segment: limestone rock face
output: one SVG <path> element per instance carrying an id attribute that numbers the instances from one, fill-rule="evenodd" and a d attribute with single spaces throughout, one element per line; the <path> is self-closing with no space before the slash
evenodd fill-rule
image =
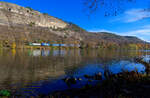
<path id="1" fill-rule="evenodd" d="M 16 44 L 17 42 L 18 46 L 28 42 L 35 42 L 40 41 L 45 42 L 62 43 L 73 44 L 73 43 L 77 44 L 81 44 L 85 47 L 90 46 L 94 48 L 100 44 L 103 43 L 113 43 L 118 45 L 126 43 L 143 43 L 145 42 L 137 38 L 128 36 L 127 37 L 115 35 L 115 34 L 104 32 L 96 32 L 98 33 L 92 32 L 87 32 L 87 31 L 72 23 L 61 21 L 63 20 L 47 15 L 48 14 L 43 14 L 30 8 L 27 8 L 19 6 L 18 5 L 5 2 L 0 2 L 0 43 L 2 42 L 6 42 L 11 44 L 15 42 Z"/>
<path id="2" fill-rule="evenodd" d="M 65 28 L 67 25 L 67 23 L 66 23 L 61 20 L 48 15 L 45 15 L 37 11 L 35 11 L 29 8 L 26 8 L 19 6 L 18 5 L 4 2 L 0 2 L 0 25 L 9 25 L 22 24 L 26 24 L 38 26 L 44 27 L 59 28 Z"/>

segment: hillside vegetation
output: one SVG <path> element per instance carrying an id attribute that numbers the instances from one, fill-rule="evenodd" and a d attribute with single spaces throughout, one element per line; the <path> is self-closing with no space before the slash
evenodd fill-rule
<path id="1" fill-rule="evenodd" d="M 80 44 L 82 49 L 83 48 L 106 48 L 115 49 L 119 47 L 128 49 L 129 48 L 137 49 L 146 48 L 150 47 L 149 44 L 140 39 L 136 37 L 126 36 L 121 36 L 110 33 L 104 32 L 96 32 L 98 33 L 92 32 L 87 32 L 87 31 L 72 23 L 66 22 L 60 19 L 50 16 L 49 15 L 45 13 L 41 13 L 29 7 L 22 7 L 15 4 L 8 3 L 4 2 L 0 2 L 0 46 L 3 47 L 13 47 L 15 46 L 19 48 L 24 47 L 27 43 L 32 42 L 46 42 L 55 43 L 76 44 Z"/>

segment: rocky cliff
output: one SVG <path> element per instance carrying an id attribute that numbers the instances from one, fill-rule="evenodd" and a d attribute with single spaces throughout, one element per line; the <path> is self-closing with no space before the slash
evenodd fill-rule
<path id="1" fill-rule="evenodd" d="M 14 42 L 16 43 L 20 43 L 22 44 L 26 42 L 44 42 L 63 43 L 70 43 L 89 44 L 89 43 L 95 46 L 101 43 L 112 43 L 112 42 L 116 44 L 127 43 L 144 43 L 144 41 L 134 37 L 127 37 L 119 36 L 114 34 L 102 32 L 98 33 L 94 33 L 88 32 L 86 31 L 74 24 L 62 21 L 63 20 L 47 15 L 49 14 L 44 14 L 34 10 L 32 8 L 26 7 L 22 7 L 15 4 L 8 3 L 4 2 L 0 2 L 0 41 L 12 43 Z"/>
<path id="2" fill-rule="evenodd" d="M 25 24 L 23 25 L 27 24 L 28 26 L 28 24 L 42 27 L 46 27 L 50 28 L 50 27 L 58 29 L 56 28 L 64 28 L 68 25 L 66 23 L 58 19 L 51 16 L 49 16 L 45 14 L 43 14 L 30 8 L 26 8 L 19 6 L 15 4 L 8 3 L 2 2 L 0 2 L 0 24 L 3 25 L 9 25 L 14 24 L 12 25 L 19 24 Z"/>
<path id="3" fill-rule="evenodd" d="M 61 39 L 65 37 L 66 40 L 69 40 L 74 38 L 74 40 L 77 39 L 82 40 L 79 33 L 75 33 L 75 32 L 68 29 L 69 25 L 68 27 L 69 24 L 59 19 L 48 15 L 49 14 L 44 14 L 34 10 L 33 9 L 28 7 L 26 8 L 19 6 L 18 5 L 4 2 L 0 2 L 0 39 L 3 40 L 7 40 L 10 42 L 17 41 L 34 41 L 39 40 L 50 41 L 54 41 L 63 40 L 65 39 Z"/>

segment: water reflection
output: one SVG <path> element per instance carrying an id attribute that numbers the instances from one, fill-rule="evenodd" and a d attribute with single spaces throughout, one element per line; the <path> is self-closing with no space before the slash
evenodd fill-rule
<path id="1" fill-rule="evenodd" d="M 90 81 L 83 76 L 86 75 L 96 75 L 94 74 L 100 72 L 102 73 L 102 77 L 103 79 L 105 78 L 104 75 L 105 66 L 102 66 L 102 64 L 87 64 L 87 65 L 80 67 L 78 67 L 74 69 L 66 70 L 65 75 L 71 77 L 79 77 L 83 80 L 81 81 L 79 81 L 75 84 L 68 85 L 63 81 L 60 79 L 52 81 L 42 82 L 38 82 L 39 84 L 43 84 L 38 88 L 32 88 L 38 85 L 36 84 L 37 85 L 32 84 L 28 87 L 23 88 L 19 89 L 19 90 L 18 94 L 19 93 L 23 91 L 30 90 L 28 89 L 32 90 L 28 93 L 29 95 L 36 94 L 34 95 L 42 94 L 46 95 L 55 91 L 60 91 L 69 89 L 74 88 L 81 88 L 87 84 L 87 83 L 93 85 L 94 85 L 98 82 L 99 82 L 98 80 L 94 80 Z M 142 65 L 137 63 L 126 61 L 120 61 L 113 63 L 109 66 L 106 67 L 110 70 L 110 72 L 114 73 L 118 73 L 122 71 L 122 70 L 126 70 L 130 71 L 134 70 L 139 72 L 143 72 L 145 71 L 145 67 Z M 125 65 L 127 66 L 122 66 L 122 64 Z M 20 93 L 23 94 L 25 93 Z"/>
<path id="2" fill-rule="evenodd" d="M 71 53 L 72 51 L 66 51 L 66 50 L 28 50 L 28 54 L 29 54 L 29 56 L 34 56 L 34 57 L 37 57 L 37 56 L 64 56 L 68 54 L 73 54 Z M 69 52 L 67 53 L 67 52 Z M 78 52 L 79 53 L 79 52 Z M 78 54 L 79 55 L 79 54 Z"/>
<path id="3" fill-rule="evenodd" d="M 15 88 L 29 88 L 26 86 L 30 85 L 31 87 L 34 85 L 39 87 L 33 90 L 37 91 L 38 88 L 38 93 L 47 93 L 43 91 L 44 88 L 47 92 L 51 92 L 50 91 L 48 87 L 51 87 L 51 91 L 54 91 L 54 87 L 56 89 L 66 89 L 67 87 L 59 79 L 66 76 L 74 76 L 81 77 L 86 74 L 87 74 L 91 75 L 96 73 L 97 72 L 101 72 L 103 73 L 105 69 L 109 69 L 112 73 L 117 73 L 123 70 L 137 70 L 141 72 L 145 70 L 144 66 L 140 64 L 134 62 L 133 58 L 136 57 L 144 56 L 146 60 L 149 58 L 150 52 L 136 51 L 124 51 L 118 50 L 120 51 L 111 50 L 113 51 L 101 50 L 81 50 L 78 49 L 74 50 L 0 50 L 0 77 L 1 75 L 0 83 L 0 87 L 1 89 L 6 88 L 10 89 Z M 84 84 L 85 83 L 80 83 L 80 86 Z M 80 87 L 76 85 L 72 87 Z"/>
<path id="4" fill-rule="evenodd" d="M 65 50 L 54 50 L 53 52 L 53 56 L 65 56 L 66 52 Z"/>

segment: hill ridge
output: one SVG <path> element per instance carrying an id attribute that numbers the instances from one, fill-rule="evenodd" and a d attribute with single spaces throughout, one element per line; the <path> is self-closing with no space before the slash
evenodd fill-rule
<path id="1" fill-rule="evenodd" d="M 144 41 L 139 39 L 140 38 L 129 36 L 122 36 L 111 33 L 105 32 L 101 32 L 97 33 L 89 32 L 76 25 L 72 23 L 66 22 L 60 19 L 54 17 L 47 14 L 39 13 L 41 12 L 36 11 L 29 7 L 25 8 L 18 5 L 5 2 L 0 2 L 0 41 L 4 42 L 8 41 L 7 42 L 11 44 L 14 43 L 18 44 L 22 44 L 30 42 L 43 42 L 62 43 L 67 43 L 82 44 L 83 47 L 91 46 L 92 47 L 98 47 L 98 45 L 100 45 L 104 43 L 108 45 L 109 44 L 117 45 L 126 44 L 141 44 L 145 43 Z"/>

